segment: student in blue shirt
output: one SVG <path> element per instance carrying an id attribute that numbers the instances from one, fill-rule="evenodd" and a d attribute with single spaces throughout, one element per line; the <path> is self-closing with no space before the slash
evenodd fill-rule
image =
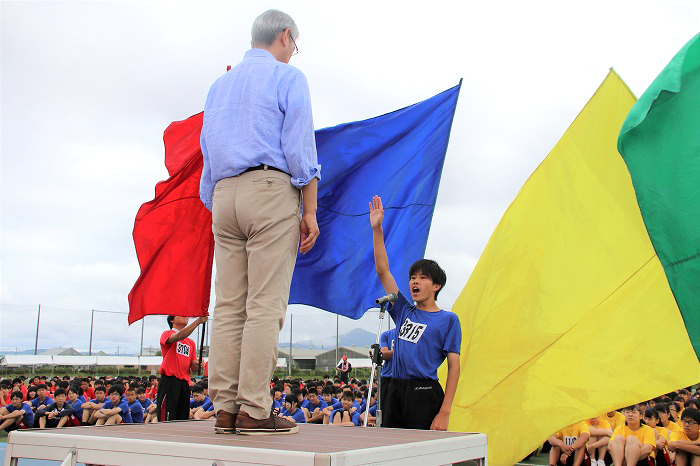
<path id="1" fill-rule="evenodd" d="M 298 400 L 293 396 L 289 396 L 285 402 L 285 407 L 286 409 L 280 416 L 294 422 L 299 423 L 306 423 L 306 418 L 302 410 L 298 408 Z"/>
<path id="2" fill-rule="evenodd" d="M 63 388 L 59 388 L 54 392 L 55 402 L 43 408 L 37 409 L 35 416 L 39 422 L 39 428 L 43 429 L 47 427 L 52 428 L 60 428 L 66 426 L 73 412 L 73 407 L 67 400 L 67 396 L 66 392 Z"/>
<path id="3" fill-rule="evenodd" d="M 121 385 L 118 384 L 113 386 L 109 390 L 109 398 L 95 414 L 97 418 L 97 425 L 110 425 L 124 423 L 132 423 L 129 406 L 126 400 L 122 398 L 123 394 L 123 389 Z"/>
<path id="4" fill-rule="evenodd" d="M 83 414 L 82 421 L 83 419 L 83 425 L 89 425 L 96 424 L 97 420 L 96 414 L 103 406 L 106 401 L 106 388 L 100 385 L 95 388 L 95 398 L 87 402 L 82 404 Z"/>
<path id="5" fill-rule="evenodd" d="M 333 387 L 332 385 L 328 386 L 327 384 L 322 390 L 322 397 L 324 401 L 325 401 L 327 405 L 331 405 L 336 403 L 340 400 L 337 399 L 333 396 L 335 392 Z"/>
<path id="6" fill-rule="evenodd" d="M 78 385 L 73 385 L 69 387 L 67 394 L 68 402 L 73 406 L 73 411 L 68 420 L 66 425 L 73 426 L 78 426 L 82 425 L 83 410 L 82 406 L 84 402 L 81 398 L 83 398 L 83 389 Z"/>
<path id="7" fill-rule="evenodd" d="M 192 398 L 190 401 L 190 419 L 194 419 L 194 415 L 204 403 L 210 400 L 210 398 L 204 394 L 204 388 L 198 384 L 194 384 L 191 389 L 192 394 Z"/>
<path id="8" fill-rule="evenodd" d="M 316 386 L 308 389 L 307 402 L 306 408 L 309 414 L 307 420 L 308 423 L 323 423 L 323 409 L 327 407 L 328 405 L 324 400 L 319 398 Z"/>
<path id="9" fill-rule="evenodd" d="M 146 395 L 146 393 L 145 388 L 141 387 L 140 387 L 135 390 L 137 391 L 136 392 L 137 398 L 144 410 L 144 412 L 147 412 L 148 408 L 153 404 L 153 401 L 149 399 Z"/>
<path id="10" fill-rule="evenodd" d="M 370 204 L 370 221 L 373 231 L 374 256 L 377 273 L 387 293 L 395 293 L 399 298 L 387 308 L 398 329 L 392 364 L 393 377 L 383 401 L 383 427 L 447 430 L 452 406 L 460 374 L 461 325 L 456 314 L 439 309 L 435 300 L 446 282 L 446 274 L 435 261 L 421 259 L 413 264 L 409 272 L 409 286 L 411 290 L 411 302 L 402 294 L 390 270 L 382 226 L 384 214 L 381 198 L 375 195 Z M 444 392 L 438 380 L 437 369 L 447 358 L 448 374 Z"/>
<path id="11" fill-rule="evenodd" d="M 353 407 L 354 397 L 351 392 L 345 392 L 341 400 L 342 407 L 333 411 L 330 417 L 330 423 L 337 426 L 360 426 L 360 413 Z"/>
<path id="12" fill-rule="evenodd" d="M 200 408 L 199 410 L 195 412 L 194 417 L 195 420 L 202 420 L 211 418 L 216 416 L 213 403 L 209 398 Z"/>
<path id="13" fill-rule="evenodd" d="M 126 390 L 126 400 L 129 407 L 130 414 L 133 422 L 139 424 L 144 422 L 144 412 L 143 407 L 137 399 L 136 390 L 130 387 L 130 388 Z"/>
<path id="14" fill-rule="evenodd" d="M 394 351 L 396 335 L 396 328 L 395 328 L 382 333 L 380 339 L 380 353 L 381 351 L 383 361 L 382 368 L 380 375 L 380 403 L 384 402 L 386 395 L 386 390 L 391 382 L 393 372 L 392 361 Z"/>
<path id="15" fill-rule="evenodd" d="M 31 406 L 35 414 L 38 409 L 43 409 L 50 404 L 54 403 L 54 399 L 48 396 L 48 389 L 46 384 L 42 383 L 36 386 L 37 393 L 37 397 L 31 401 Z M 39 418 L 35 416 L 33 427 L 38 428 L 39 426 Z"/>
<path id="16" fill-rule="evenodd" d="M 30 404 L 23 402 L 24 394 L 19 390 L 11 392 L 10 403 L 0 409 L 0 429 L 9 432 L 19 429 L 27 429 L 32 428 L 34 421 L 34 413 L 31 408 Z"/>
<path id="17" fill-rule="evenodd" d="M 372 390 L 370 401 L 370 405 L 369 410 L 366 409 L 366 405 L 361 409 L 360 414 L 360 420 L 363 426 L 364 425 L 364 421 L 367 414 L 369 412 L 368 426 L 376 426 L 376 412 L 377 408 L 376 399 L 376 388 Z"/>

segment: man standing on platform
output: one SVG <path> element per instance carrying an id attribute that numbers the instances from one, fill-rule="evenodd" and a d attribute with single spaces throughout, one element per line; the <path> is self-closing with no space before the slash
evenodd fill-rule
<path id="1" fill-rule="evenodd" d="M 316 217 L 319 172 L 308 85 L 302 72 L 287 63 L 297 51 L 298 29 L 291 16 L 276 10 L 269 10 L 259 16 L 253 23 L 251 45 L 242 62 L 217 80 L 210 89 L 204 109 L 201 145 L 204 163 L 199 194 L 206 207 L 212 211 L 216 266 L 216 301 L 211 342 L 209 385 L 217 414 L 216 433 L 267 434 L 295 433 L 298 429 L 294 422 L 272 415 L 269 383 L 276 365 L 278 337 L 284 321 L 297 252 L 306 253 L 312 248 L 319 234 Z"/>
<path id="2" fill-rule="evenodd" d="M 161 336 L 160 342 L 163 359 L 160 369 L 161 378 L 158 385 L 157 402 L 157 413 L 158 421 L 185 420 L 189 419 L 190 373 L 198 370 L 198 364 L 195 343 L 189 337 L 199 324 L 208 321 L 206 316 L 197 318 L 188 326 L 189 318 L 180 316 L 168 316 L 167 320 L 170 330 L 166 330 Z"/>

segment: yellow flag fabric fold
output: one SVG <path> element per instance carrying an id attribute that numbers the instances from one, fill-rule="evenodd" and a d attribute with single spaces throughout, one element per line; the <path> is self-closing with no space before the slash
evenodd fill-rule
<path id="1" fill-rule="evenodd" d="M 570 424 L 699 381 L 700 368 L 666 278 L 645 229 L 626 165 L 617 152 L 617 138 L 623 122 L 636 98 L 613 70 L 537 170 L 531 175 L 499 223 L 466 286 L 453 308 L 462 322 L 463 337 L 460 380 L 450 419 L 450 430 L 487 432 L 491 465 L 517 463 L 554 432 Z M 447 373 L 444 366 L 439 373 L 443 382 Z"/>

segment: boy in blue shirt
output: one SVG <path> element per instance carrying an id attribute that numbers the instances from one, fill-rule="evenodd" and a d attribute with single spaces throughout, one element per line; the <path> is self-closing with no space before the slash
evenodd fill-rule
<path id="1" fill-rule="evenodd" d="M 324 400 L 319 398 L 317 389 L 316 387 L 312 387 L 308 389 L 308 391 L 306 408 L 309 414 L 307 421 L 309 423 L 323 423 L 323 409 L 327 407 L 328 405 Z"/>
<path id="2" fill-rule="evenodd" d="M 451 408 L 460 375 L 461 328 L 457 314 L 439 309 L 435 301 L 446 282 L 446 275 L 436 262 L 422 259 L 414 263 L 409 272 L 409 284 L 411 291 L 411 302 L 402 294 L 390 270 L 382 226 L 384 214 L 381 198 L 376 195 L 370 203 L 370 221 L 373 231 L 374 256 L 377 273 L 387 293 L 395 293 L 399 298 L 387 308 L 398 329 L 392 361 L 392 381 L 386 391 L 386 399 L 381 400 L 383 413 L 383 427 L 447 430 Z M 444 393 L 438 381 L 437 370 L 446 358 L 448 366 L 448 374 Z"/>
<path id="3" fill-rule="evenodd" d="M 103 406 L 106 401 L 106 388 L 100 385 L 94 389 L 95 398 L 87 402 L 82 404 L 83 414 L 82 421 L 83 419 L 83 425 L 87 425 L 96 424 L 97 420 L 96 414 Z"/>
<path id="4" fill-rule="evenodd" d="M 297 423 L 306 423 L 306 418 L 304 412 L 298 408 L 298 399 L 294 396 L 288 396 L 285 401 L 285 405 L 286 409 L 280 416 L 287 419 Z"/>
<path id="5" fill-rule="evenodd" d="M 38 420 L 39 428 L 43 429 L 48 427 L 51 428 L 60 428 L 66 426 L 73 413 L 73 406 L 67 401 L 67 393 L 63 388 L 59 388 L 54 392 L 55 401 L 44 408 L 37 409 L 35 416 Z"/>
<path id="6" fill-rule="evenodd" d="M 352 392 L 345 392 L 341 400 L 342 407 L 333 411 L 330 417 L 330 423 L 337 426 L 360 426 L 360 413 L 354 408 L 354 397 Z"/>
<path id="7" fill-rule="evenodd" d="M 68 402 L 73 406 L 73 411 L 68 420 L 67 423 L 68 426 L 78 426 L 82 425 L 83 410 L 82 406 L 84 402 L 83 395 L 83 389 L 78 385 L 73 385 L 68 388 L 67 394 Z"/>
<path id="8" fill-rule="evenodd" d="M 23 402 L 24 394 L 19 390 L 11 392 L 10 403 L 0 409 L 0 429 L 9 432 L 19 429 L 28 429 L 32 427 L 34 422 L 34 414 L 29 403 Z"/>
<path id="9" fill-rule="evenodd" d="M 97 421 L 96 425 L 109 425 L 125 423 L 132 423 L 132 421 L 129 406 L 126 400 L 122 398 L 123 390 L 120 385 L 114 385 L 108 390 L 109 398 L 95 414 Z"/>
<path id="10" fill-rule="evenodd" d="M 139 424 L 144 422 L 144 411 L 143 407 L 137 398 L 136 391 L 134 388 L 130 387 L 125 393 L 127 402 L 132 420 L 133 423 L 137 423 Z"/>

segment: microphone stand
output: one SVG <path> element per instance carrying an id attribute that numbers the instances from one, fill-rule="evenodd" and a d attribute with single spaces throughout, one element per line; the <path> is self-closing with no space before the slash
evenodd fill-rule
<path id="1" fill-rule="evenodd" d="M 367 401 L 367 406 L 365 413 L 364 427 L 368 427 L 368 423 L 371 395 L 375 375 L 380 373 L 382 365 L 382 355 L 380 351 L 380 342 L 383 319 L 384 319 L 386 308 L 386 302 L 382 302 L 380 305 L 379 320 L 376 338 L 376 343 L 372 345 L 372 351 L 371 355 L 372 363 L 372 370 L 370 375 L 369 388 L 369 398 Z M 377 379 L 376 403 L 377 407 L 376 414 L 376 426 L 381 427 L 381 407 L 380 400 L 381 378 L 378 374 Z"/>

